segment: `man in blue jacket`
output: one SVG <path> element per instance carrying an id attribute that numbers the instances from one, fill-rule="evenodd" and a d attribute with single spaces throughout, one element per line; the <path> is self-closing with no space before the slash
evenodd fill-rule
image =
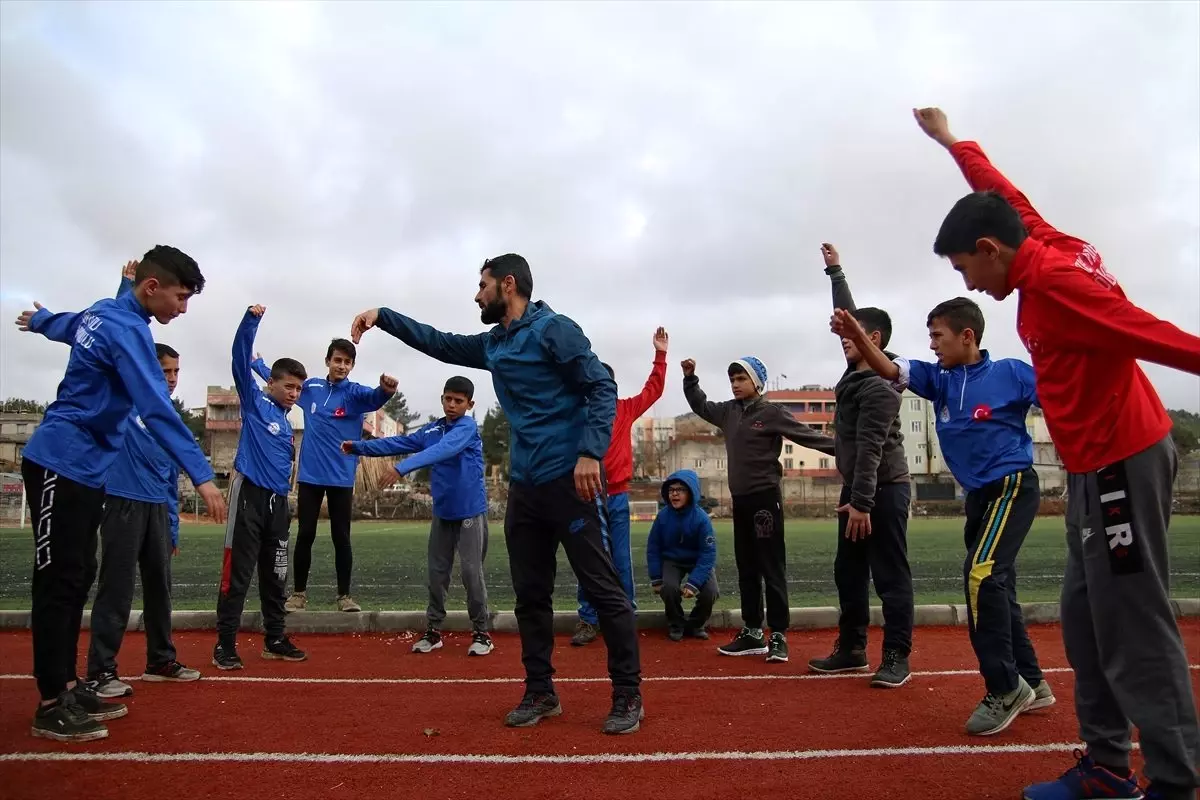
<path id="1" fill-rule="evenodd" d="M 454 376 L 447 380 L 441 398 L 444 416 L 411 434 L 367 441 L 347 441 L 342 443 L 342 452 L 370 456 L 416 454 L 396 465 L 381 481 L 384 486 L 424 468 L 430 468 L 433 514 L 428 547 L 428 584 L 427 631 L 413 646 L 412 652 L 429 653 L 443 646 L 441 627 L 446 615 L 445 598 L 448 589 L 456 550 L 460 553 L 462 579 L 467 595 L 468 610 L 474 633 L 467 655 L 482 656 L 493 652 L 493 643 L 488 632 L 489 617 L 483 565 L 488 545 L 487 502 L 482 442 L 477 424 L 468 413 L 473 407 L 474 384 L 463 376 Z"/>
<path id="2" fill-rule="evenodd" d="M 616 407 L 616 387 L 577 324 L 531 297 L 534 282 L 527 261 L 517 254 L 506 254 L 483 262 L 476 299 L 483 323 L 496 325 L 489 332 L 472 335 L 446 334 L 384 307 L 363 312 L 353 320 L 351 339 L 357 342 L 365 331 L 377 325 L 415 349 L 443 362 L 492 372 L 495 391 L 511 427 L 510 485 L 505 526 L 526 675 L 526 694 L 504 722 L 511 727 L 530 726 L 563 712 L 552 683 L 553 621 L 552 599 L 558 545 L 563 544 L 579 582 L 596 608 L 608 652 L 608 667 L 613 686 L 613 704 L 602 730 L 609 734 L 636 732 L 644 715 L 640 686 L 640 669 L 634 612 L 604 544 L 605 490 L 601 462 L 608 448 Z"/>
<path id="3" fill-rule="evenodd" d="M 285 357 L 274 361 L 265 392 L 256 387 L 251 368 L 254 337 L 266 307 L 257 304 L 248 309 L 238 329 L 232 349 L 232 371 L 240 403 L 241 427 L 229 500 L 232 510 L 227 527 L 217 611 L 217 642 L 213 653 L 212 664 L 225 671 L 244 667 L 235 645 L 249 582 L 257 568 L 264 633 L 263 659 L 303 661 L 308 657 L 285 634 L 285 603 L 290 515 L 288 499 L 294 453 L 294 437 L 288 414 L 301 392 L 307 374 L 301 362 Z"/>
<path id="4" fill-rule="evenodd" d="M 898 357 L 894 362 L 871 342 L 853 316 L 837 310 L 831 325 L 841 336 L 852 340 L 872 369 L 882 377 L 932 402 L 937 415 L 936 430 L 943 455 L 955 479 L 967 490 L 966 503 L 964 582 L 968 611 L 968 630 L 988 692 L 965 724 L 969 735 L 992 735 L 1005 730 L 1022 712 L 1054 705 L 1055 698 L 1042 673 L 1017 601 L 1015 560 L 1041 505 L 1038 476 L 1033 467 L 1033 447 L 1025 419 L 1037 400 L 1033 367 L 1017 359 L 994 360 L 980 347 L 985 323 L 979 305 L 964 297 L 940 303 L 928 314 L 927 325 L 936 363 Z"/>
<path id="5" fill-rule="evenodd" d="M 41 700 L 33 720 L 32 735 L 59 741 L 87 741 L 108 737 L 102 721 L 126 715 L 126 705 L 104 701 L 74 674 L 83 608 L 96 570 L 97 533 L 103 509 L 105 477 L 123 446 L 130 413 L 135 408 L 149 432 L 193 481 L 211 516 L 219 522 L 225 518 L 226 504 L 212 481 L 213 473 L 197 443 L 172 405 L 149 331 L 150 317 L 165 325 L 187 311 L 188 300 L 204 288 L 204 278 L 194 260 L 174 247 L 156 246 L 137 265 L 133 291 L 112 299 L 100 300 L 83 312 L 52 314 L 39 306 L 18 316 L 18 327 L 72 345 L 67 367 L 55 399 L 23 452 L 22 477 L 36 533 L 31 618 L 34 669 Z"/>
<path id="6" fill-rule="evenodd" d="M 304 413 L 305 425 L 300 449 L 297 482 L 297 505 L 298 529 L 292 564 L 293 593 L 284 605 L 287 612 L 303 610 L 307 607 L 307 583 L 322 500 L 327 497 L 331 537 L 334 545 L 337 586 L 336 604 L 340 612 L 359 612 L 362 608 L 349 596 L 353 561 L 350 536 L 353 496 L 358 458 L 342 453 L 342 441 L 361 439 L 363 415 L 381 408 L 397 390 L 397 379 L 382 374 L 377 389 L 347 380 L 356 360 L 356 346 L 344 339 L 334 339 L 328 347 L 325 361 L 328 371 L 327 378 L 313 378 L 305 381 L 298 401 Z M 265 381 L 270 380 L 271 369 L 257 356 L 251 367 Z"/>
<path id="7" fill-rule="evenodd" d="M 717 556 L 716 542 L 711 520 L 699 505 L 700 485 L 698 475 L 689 469 L 672 473 L 663 484 L 661 491 L 665 506 L 660 510 L 651 528 L 647 543 L 647 563 L 652 589 L 664 601 L 668 622 L 668 638 L 678 642 L 687 636 L 705 640 L 709 638 L 705 627 L 719 593 L 714 570 Z M 685 618 L 681 602 L 685 599 L 697 598 L 690 616 Z"/>

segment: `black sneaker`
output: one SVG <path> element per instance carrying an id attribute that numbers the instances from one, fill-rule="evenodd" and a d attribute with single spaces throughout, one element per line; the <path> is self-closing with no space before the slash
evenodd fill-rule
<path id="1" fill-rule="evenodd" d="M 527 692 L 522 699 L 517 707 L 506 715 L 504 724 L 509 727 L 532 727 L 545 718 L 561 715 L 562 708 L 557 696 L 553 694 Z"/>
<path id="2" fill-rule="evenodd" d="M 120 680 L 115 670 L 108 670 L 89 677 L 88 682 L 95 694 L 102 698 L 116 698 L 130 696 L 134 694 L 132 686 Z"/>
<path id="3" fill-rule="evenodd" d="M 243 663 L 237 652 L 234 644 L 230 643 L 219 643 L 214 648 L 212 661 L 213 665 L 222 670 L 239 670 L 243 668 Z"/>
<path id="4" fill-rule="evenodd" d="M 52 706 L 39 706 L 35 713 L 31 729 L 32 736 L 62 742 L 82 742 L 108 738 L 108 729 L 104 725 L 90 718 L 71 693 L 66 691 Z"/>
<path id="5" fill-rule="evenodd" d="M 582 621 L 577 624 L 575 632 L 570 642 L 571 645 L 577 647 L 584 646 L 594 641 L 599 636 L 599 630 L 598 626 Z"/>
<path id="6" fill-rule="evenodd" d="M 307 659 L 306 653 L 294 645 L 286 635 L 276 639 L 264 639 L 264 648 L 261 655 L 265 659 L 299 662 Z"/>
<path id="7" fill-rule="evenodd" d="M 911 677 L 908 656 L 901 655 L 899 651 L 885 648 L 881 665 L 871 679 L 871 686 L 879 688 L 897 688 L 907 683 Z"/>
<path id="8" fill-rule="evenodd" d="M 707 630 L 703 626 L 699 627 L 685 626 L 684 631 L 685 638 L 694 638 L 700 640 L 708 640 L 710 636 Z"/>
<path id="9" fill-rule="evenodd" d="M 148 665 L 141 679 L 146 682 L 191 682 L 201 679 L 201 673 L 197 670 L 187 667 L 176 661 L 173 661 L 158 665 Z"/>
<path id="10" fill-rule="evenodd" d="M 839 639 L 835 644 L 832 653 L 824 658 L 816 658 L 809 661 L 808 666 L 814 672 L 826 674 L 832 674 L 850 672 L 863 672 L 869 669 L 867 657 L 864 649 L 844 649 Z"/>
<path id="11" fill-rule="evenodd" d="M 624 692 L 614 692 L 611 710 L 603 725 L 603 733 L 613 735 L 620 735 L 634 733 L 640 729 L 640 724 L 645 715 L 641 694 Z"/>
<path id="12" fill-rule="evenodd" d="M 768 644 L 768 654 L 766 660 L 768 662 L 775 662 L 786 663 L 789 659 L 789 648 L 785 636 L 780 632 L 773 632 L 770 636 Z"/>
<path id="13" fill-rule="evenodd" d="M 468 649 L 468 656 L 485 656 L 491 653 L 494 649 L 494 645 L 493 641 L 488 633 L 483 631 L 474 631 L 472 638 L 472 642 Z"/>
<path id="14" fill-rule="evenodd" d="M 109 702 L 98 695 L 92 685 L 82 682 L 77 682 L 75 688 L 67 693 L 73 696 L 74 704 L 79 705 L 91 720 L 98 721 L 104 721 L 124 717 L 128 712 L 128 707 L 121 703 Z"/>
<path id="15" fill-rule="evenodd" d="M 435 650 L 443 647 L 443 640 L 440 631 L 432 627 L 428 627 L 422 637 L 415 642 L 410 651 L 416 653 L 429 653 Z"/>
<path id="16" fill-rule="evenodd" d="M 766 655 L 769 651 L 762 629 L 743 627 L 730 643 L 719 648 L 719 652 L 724 655 L 731 656 Z"/>
<path id="17" fill-rule="evenodd" d="M 684 631 L 681 627 L 673 626 L 668 626 L 667 638 L 672 641 L 677 642 L 682 640 L 684 636 Z"/>

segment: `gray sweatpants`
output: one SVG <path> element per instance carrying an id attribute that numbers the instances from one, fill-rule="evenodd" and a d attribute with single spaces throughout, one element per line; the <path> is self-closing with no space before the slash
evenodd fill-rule
<path id="1" fill-rule="evenodd" d="M 95 680 L 101 673 L 118 670 L 116 660 L 129 619 L 135 586 L 135 576 L 140 566 L 144 602 L 143 621 L 146 633 L 146 667 L 159 666 L 176 660 L 176 651 L 171 638 L 171 567 L 172 549 L 167 506 L 107 495 L 100 531 L 101 553 L 98 587 L 91 614 L 88 677 Z"/>
<path id="2" fill-rule="evenodd" d="M 1068 475 L 1067 533 L 1068 557 L 1061 598 L 1062 629 L 1067 656 L 1075 674 L 1076 708 L 1081 738 L 1096 761 L 1116 767 L 1128 767 L 1132 725 L 1137 726 L 1148 779 L 1181 788 L 1198 786 L 1196 763 L 1200 745 L 1196 709 L 1186 653 L 1169 599 L 1168 530 L 1178 455 L 1169 436 L 1146 450 L 1097 472 Z M 1193 796 L 1189 788 L 1181 796 Z"/>
<path id="3" fill-rule="evenodd" d="M 486 514 L 462 520 L 444 520 L 434 517 L 431 527 L 428 548 L 428 580 L 429 598 L 427 610 L 427 620 L 430 627 L 440 630 L 446 615 L 445 598 L 449 588 L 455 552 L 459 552 L 461 577 L 467 594 L 468 612 L 474 631 L 487 632 L 489 619 L 483 564 L 487 552 L 488 530 Z"/>

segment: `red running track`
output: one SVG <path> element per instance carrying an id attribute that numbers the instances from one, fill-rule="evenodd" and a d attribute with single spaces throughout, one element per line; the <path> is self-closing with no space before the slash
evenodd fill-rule
<path id="1" fill-rule="evenodd" d="M 500 720 L 521 695 L 519 644 L 514 636 L 497 636 L 497 651 L 487 658 L 465 658 L 468 636 L 450 634 L 446 648 L 424 657 L 409 653 L 412 636 L 376 635 L 300 636 L 296 641 L 311 654 L 308 663 L 284 664 L 259 660 L 260 638 L 243 634 L 239 646 L 248 669 L 226 674 L 209 667 L 212 633 L 179 633 L 179 659 L 204 670 L 206 679 L 191 685 L 135 684 L 128 717 L 111 722 L 108 740 L 68 746 L 31 738 L 28 728 L 37 693 L 30 672 L 30 641 L 26 632 L 0 633 L 0 752 L 0 797 L 175 798 L 393 798 L 399 793 L 418 798 L 608 798 L 685 796 L 688 800 L 769 793 L 777 797 L 924 799 L 1020 798 L 1020 787 L 1069 767 L 1076 733 L 1071 686 L 1057 626 L 1036 626 L 1031 632 L 1059 704 L 1024 716 L 995 738 L 967 737 L 961 727 L 983 692 L 964 628 L 918 628 L 912 664 L 918 675 L 900 690 L 873 690 L 863 678 L 807 678 L 804 663 L 832 645 L 831 631 L 791 634 L 792 663 L 770 666 L 758 658 L 724 658 L 714 652 L 719 641 L 670 643 L 656 631 L 642 634 L 647 719 L 639 734 L 607 738 L 598 732 L 609 702 L 603 645 L 557 648 L 558 688 L 566 713 L 529 730 L 505 729 Z M 127 673 L 136 674 L 145 638 L 129 633 L 123 648 Z M 1184 621 L 1191 664 L 1200 663 L 1200 621 Z M 1200 671 L 1192 679 L 1200 692 Z"/>

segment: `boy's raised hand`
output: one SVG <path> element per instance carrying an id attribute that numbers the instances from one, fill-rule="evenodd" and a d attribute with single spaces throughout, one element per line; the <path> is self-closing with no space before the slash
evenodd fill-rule
<path id="1" fill-rule="evenodd" d="M 122 277 L 131 281 L 136 280 L 136 272 L 139 262 L 135 260 L 132 260 L 127 262 L 122 271 Z"/>
<path id="2" fill-rule="evenodd" d="M 353 455 L 353 450 L 352 450 L 354 442 L 348 440 L 342 442 L 340 448 L 342 453 L 348 455 Z"/>
<path id="3" fill-rule="evenodd" d="M 694 375 L 696 365 L 694 359 L 687 359 L 681 362 L 681 366 L 684 376 L 687 377 Z"/>
<path id="4" fill-rule="evenodd" d="M 656 351 L 666 353 L 668 349 L 669 338 L 665 328 L 660 326 L 655 333 L 653 340 L 653 344 Z"/>
<path id="5" fill-rule="evenodd" d="M 822 243 L 821 248 L 822 257 L 827 268 L 836 266 L 840 266 L 840 258 L 836 247 L 830 243 Z"/>
<path id="6" fill-rule="evenodd" d="M 21 331 L 26 332 L 30 331 L 30 327 L 31 321 L 36 312 L 42 310 L 43 306 L 38 302 L 34 300 L 34 309 L 22 311 L 15 322 Z"/>
<path id="7" fill-rule="evenodd" d="M 249 306 L 248 312 L 254 316 L 260 318 L 264 316 L 266 311 L 266 307 L 260 304 Z"/>
<path id="8" fill-rule="evenodd" d="M 398 388 L 398 380 L 395 378 L 386 374 L 381 374 L 379 384 L 380 387 L 384 389 L 387 394 L 394 395 Z"/>
<path id="9" fill-rule="evenodd" d="M 914 117 L 922 131 L 932 139 L 948 149 L 956 140 L 951 133 L 948 124 L 948 120 L 945 114 L 940 108 L 930 107 L 921 109 L 913 108 Z"/>
<path id="10" fill-rule="evenodd" d="M 366 331 L 375 326 L 378 319 L 379 309 L 375 308 L 361 313 L 354 318 L 351 328 L 351 340 L 357 345 L 360 341 L 362 336 Z"/>
<path id="11" fill-rule="evenodd" d="M 850 313 L 843 309 L 835 309 L 830 320 L 830 326 L 831 332 L 842 338 L 853 340 L 857 340 L 861 338 L 866 338 L 866 334 L 859 321 Z"/>

